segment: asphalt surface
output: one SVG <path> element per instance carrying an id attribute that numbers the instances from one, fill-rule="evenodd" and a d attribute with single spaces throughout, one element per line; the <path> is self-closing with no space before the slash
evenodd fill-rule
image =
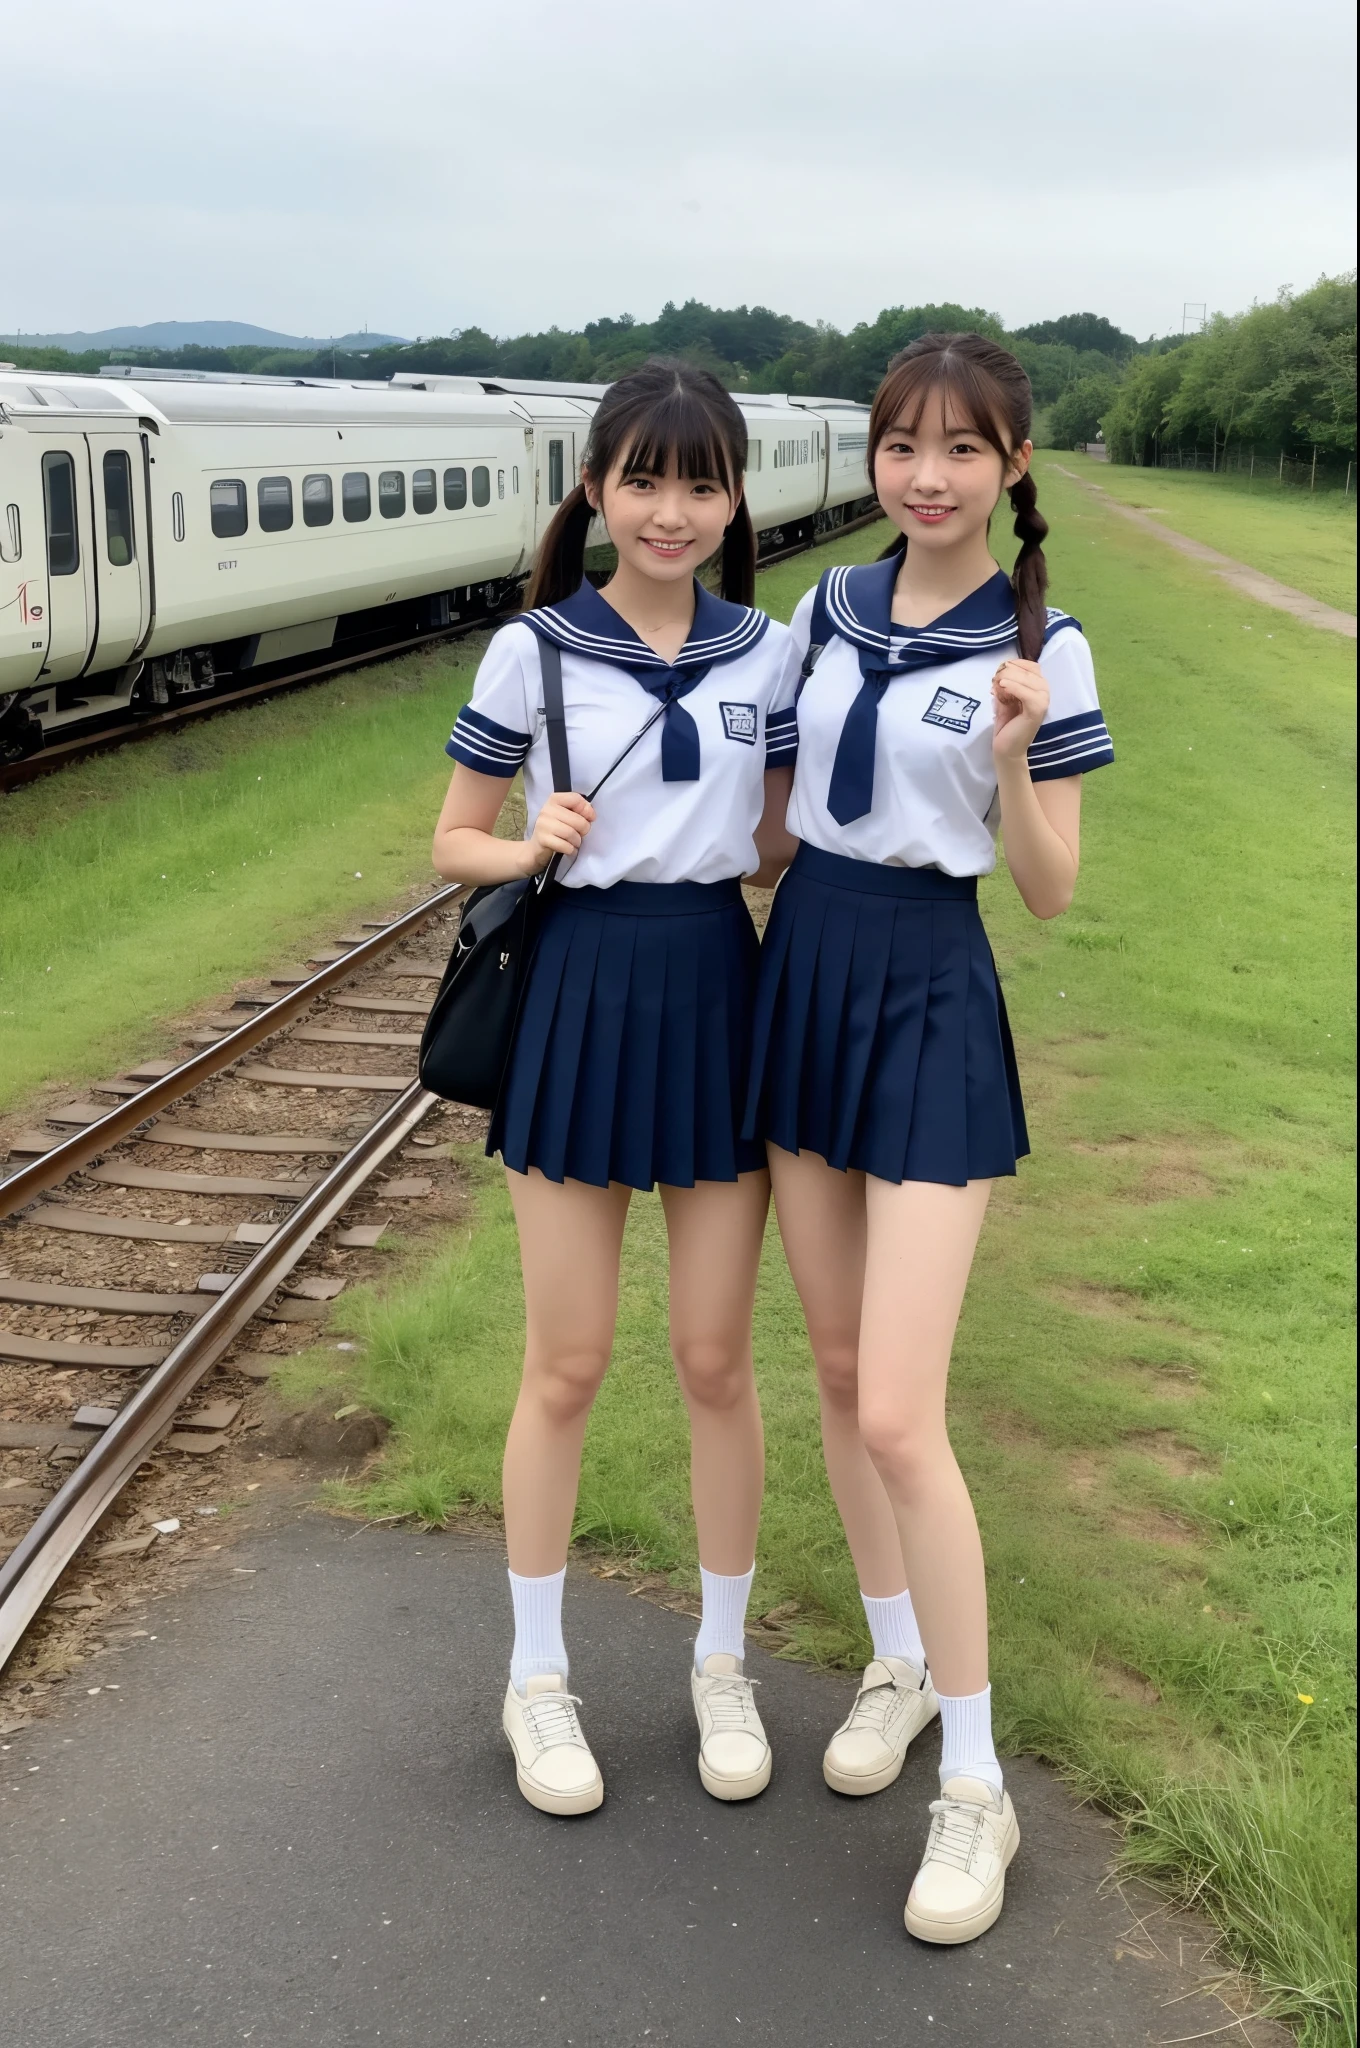
<path id="1" fill-rule="evenodd" d="M 0 2039 L 6 2048 L 104 2048 L 375 2043 L 573 2048 L 683 2048 L 716 2042 L 824 2048 L 903 2042 L 1015 2048 L 1140 2048 L 1232 2025 L 1232 2015 L 1207 1988 L 1203 1931 L 1106 1882 L 1113 1835 L 1040 1767 L 1020 1761 L 1007 1772 L 1023 1830 L 1002 1921 L 971 1948 L 931 1951 L 904 1934 L 901 1911 L 937 1781 L 938 1733 L 920 1739 L 897 1786 L 872 1800 L 840 1800 L 821 1781 L 820 1751 L 851 1697 L 851 1683 L 750 1652 L 776 1760 L 771 1790 L 746 1806 L 711 1801 L 698 1784 L 686 1672 L 694 1624 L 581 1571 L 568 1580 L 567 1634 L 586 1727 L 607 1779 L 603 1810 L 573 1821 L 543 1817 L 520 1800 L 498 1720 L 509 1625 L 502 1552 L 494 1537 L 401 1533 L 292 1513 L 229 1549 L 209 1579 L 151 1606 L 147 1637 L 85 1665 L 57 1712 L 11 1739 L 0 1754 Z M 1255 2023 L 1227 2037 L 1262 2048 L 1285 2037 Z"/>

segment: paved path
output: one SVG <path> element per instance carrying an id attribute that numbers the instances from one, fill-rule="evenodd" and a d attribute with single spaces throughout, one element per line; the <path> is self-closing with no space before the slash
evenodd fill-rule
<path id="1" fill-rule="evenodd" d="M 1206 1991 L 1198 1932 L 1103 1887 L 1112 1834 L 1034 1764 L 1011 1772 L 1025 1837 L 1002 1923 L 969 1950 L 928 1951 L 905 1936 L 900 1911 L 936 1770 L 936 1742 L 923 1738 L 896 1789 L 863 1803 L 837 1799 L 820 1781 L 819 1753 L 849 1694 L 849 1683 L 751 1653 L 777 1755 L 772 1789 L 749 1807 L 721 1807 L 697 1785 L 686 1674 L 693 1624 L 581 1572 L 568 1580 L 568 1636 L 610 1793 L 600 1814 L 571 1822 L 540 1817 L 519 1800 L 497 1722 L 507 1608 L 500 1545 L 491 1537 L 418 1535 L 293 1513 L 224 1552 L 213 1577 L 151 1608 L 155 1636 L 86 1665 L 58 1712 L 14 1739 L 0 1758 L 0 2039 L 16 2048 L 328 2047 L 385 2042 L 401 2048 L 700 2048 L 847 2048 L 905 2042 L 973 2048 L 1136 2048 L 1223 2028 L 1232 2015 Z M 1224 2037 L 1263 2048 L 1285 2037 L 1255 2022 Z"/>
<path id="2" fill-rule="evenodd" d="M 1356 639 L 1357 616 L 1324 603 L 1198 541 L 1167 527 L 1160 518 L 1145 510 L 1126 505 L 1097 484 L 1056 462 L 1053 467 L 1097 496 L 1107 508 L 1158 537 L 1178 551 L 1204 564 L 1236 589 L 1259 602 L 1292 615 L 1315 626 Z"/>

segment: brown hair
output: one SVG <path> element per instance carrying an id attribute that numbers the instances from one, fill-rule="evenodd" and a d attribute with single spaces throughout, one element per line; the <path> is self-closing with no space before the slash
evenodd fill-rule
<path id="1" fill-rule="evenodd" d="M 663 475 L 673 455 L 681 477 L 718 477 L 735 499 L 745 473 L 748 445 L 746 422 L 731 395 L 712 373 L 680 360 L 650 359 L 612 384 L 596 407 L 581 465 L 600 486 L 622 458 L 633 472 Z M 563 501 L 544 536 L 525 599 L 525 609 L 558 602 L 574 593 L 583 579 L 586 535 L 594 514 L 580 482 Z M 749 607 L 754 599 L 756 540 L 744 496 L 725 532 L 721 553 L 721 597 Z"/>
<path id="2" fill-rule="evenodd" d="M 900 421 L 915 430 L 932 394 L 953 401 L 977 433 L 1007 462 L 1029 436 L 1033 405 L 1030 381 L 1018 360 L 1006 349 L 977 333 L 926 333 L 892 359 L 872 403 L 866 466 L 872 483 L 877 449 L 893 424 Z M 1047 564 L 1041 547 L 1049 527 L 1037 508 L 1037 490 L 1029 472 L 1008 488 L 1021 548 L 1010 578 L 1016 606 L 1019 649 L 1022 659 L 1037 660 L 1047 626 Z M 908 543 L 904 533 L 882 556 L 904 555 Z"/>

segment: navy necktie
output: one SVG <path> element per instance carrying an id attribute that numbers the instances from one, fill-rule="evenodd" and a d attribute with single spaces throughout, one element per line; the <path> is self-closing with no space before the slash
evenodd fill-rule
<path id="1" fill-rule="evenodd" d="M 883 667 L 871 667 L 867 655 L 861 651 L 862 684 L 846 716 L 835 755 L 827 799 L 828 812 L 839 825 L 846 826 L 871 810 L 873 798 L 878 705 L 895 672 Z"/>
<path id="2" fill-rule="evenodd" d="M 661 742 L 662 775 L 665 782 L 695 781 L 700 778 L 700 741 L 696 721 L 679 701 L 705 679 L 710 663 L 691 667 L 658 669 L 648 667 L 629 670 L 645 690 L 665 703 Z"/>

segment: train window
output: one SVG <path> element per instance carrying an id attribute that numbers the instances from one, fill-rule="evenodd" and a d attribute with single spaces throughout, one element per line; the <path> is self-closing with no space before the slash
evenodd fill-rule
<path id="1" fill-rule="evenodd" d="M 328 474 L 318 473 L 304 476 L 301 489 L 303 523 L 309 527 L 327 526 L 333 522 L 334 509 L 332 480 Z"/>
<path id="2" fill-rule="evenodd" d="M 7 507 L 4 527 L 0 534 L 0 560 L 8 563 L 17 562 L 22 554 L 20 508 L 17 503 L 9 503 Z"/>
<path id="3" fill-rule="evenodd" d="M 215 537 L 226 538 L 238 537 L 247 531 L 248 517 L 246 484 L 239 480 L 215 480 L 210 487 L 210 511 L 212 532 Z"/>
<path id="4" fill-rule="evenodd" d="M 552 505 L 560 504 L 564 495 L 564 473 L 563 442 L 558 439 L 550 439 L 548 445 L 548 502 Z"/>
<path id="5" fill-rule="evenodd" d="M 177 542 L 182 542 L 185 538 L 185 520 L 184 499 L 181 491 L 172 492 L 171 509 L 172 537 Z"/>
<path id="6" fill-rule="evenodd" d="M 475 506 L 486 506 L 490 500 L 490 473 L 488 467 L 479 465 L 472 469 L 472 501 Z"/>
<path id="7" fill-rule="evenodd" d="M 289 530 L 293 523 L 293 501 L 291 480 L 286 476 L 260 477 L 257 488 L 259 523 L 262 531 L 275 532 Z"/>
<path id="8" fill-rule="evenodd" d="M 129 566 L 133 559 L 133 520 L 130 459 L 124 450 L 111 450 L 104 453 L 102 465 L 106 530 L 106 548 L 109 562 L 115 566 Z"/>
<path id="9" fill-rule="evenodd" d="M 75 574 L 79 567 L 79 547 L 77 530 L 74 463 L 68 454 L 48 451 L 42 459 L 49 568 L 49 573 L 53 576 Z"/>
<path id="10" fill-rule="evenodd" d="M 413 471 L 411 496 L 412 510 L 418 514 L 427 514 L 436 510 L 437 498 L 436 471 L 432 468 L 419 468 Z"/>
<path id="11" fill-rule="evenodd" d="M 406 484 L 404 471 L 390 470 L 379 473 L 379 508 L 381 515 L 387 518 L 401 517 L 406 511 Z"/>
<path id="12" fill-rule="evenodd" d="M 749 442 L 746 468 L 748 473 L 761 471 L 762 443 L 758 440 L 754 439 Z"/>
<path id="13" fill-rule="evenodd" d="M 451 510 L 461 510 L 467 505 L 467 471 L 462 467 L 452 467 L 444 470 L 443 491 L 445 508 Z"/>
<path id="14" fill-rule="evenodd" d="M 342 507 L 344 520 L 349 523 L 357 523 L 369 519 L 371 511 L 370 479 L 364 472 L 347 472 L 342 477 Z"/>
<path id="15" fill-rule="evenodd" d="M 499 469 L 497 473 L 497 487 L 498 499 L 504 500 L 506 493 L 506 475 L 504 469 Z"/>

